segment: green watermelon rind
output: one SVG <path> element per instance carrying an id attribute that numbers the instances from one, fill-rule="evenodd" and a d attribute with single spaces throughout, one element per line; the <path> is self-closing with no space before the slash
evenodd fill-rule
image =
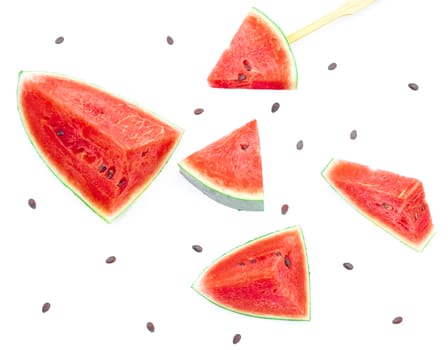
<path id="1" fill-rule="evenodd" d="M 327 164 L 322 171 L 321 175 L 334 191 L 345 201 L 353 208 L 372 223 L 398 240 L 406 246 L 418 252 L 422 252 L 436 233 L 434 229 L 432 231 L 424 241 L 419 245 L 414 244 L 398 235 L 392 230 L 388 227 L 380 222 L 381 221 L 376 220 L 363 211 L 353 202 L 348 198 L 341 193 L 333 184 L 326 175 L 335 163 L 338 162 L 338 159 L 332 158 Z"/>
<path id="2" fill-rule="evenodd" d="M 288 88 L 293 89 L 297 89 L 298 83 L 298 72 L 296 60 L 293 52 L 286 35 L 277 23 L 274 21 L 262 11 L 253 5 L 252 10 L 254 11 L 266 19 L 265 23 L 268 23 L 273 30 L 277 32 L 284 42 L 284 46 L 287 50 L 289 55 L 290 60 L 289 60 L 292 64 L 290 65 L 292 72 L 291 79 L 292 77 L 292 85 Z"/>
<path id="3" fill-rule="evenodd" d="M 205 179 L 201 179 L 201 175 L 199 173 L 182 162 L 177 163 L 181 174 L 195 187 L 203 193 L 214 200 L 219 203 L 237 210 L 254 211 L 264 211 L 264 199 L 257 196 L 256 198 L 250 198 L 247 193 L 240 193 L 240 195 L 236 192 L 230 189 L 226 189 L 222 187 L 215 186 Z"/>
<path id="4" fill-rule="evenodd" d="M 192 289 L 208 301 L 224 310 L 238 314 L 261 319 L 280 320 L 299 322 L 311 321 L 311 287 L 307 248 L 306 245 L 303 232 L 300 225 L 295 225 L 267 233 L 239 245 L 233 248 L 220 256 L 213 261 L 205 268 L 202 271 L 191 286 Z M 308 306 L 308 315 L 304 318 L 297 318 L 268 315 L 262 315 L 245 312 L 230 308 L 218 303 L 200 291 L 199 287 L 198 287 L 204 275 L 215 263 L 219 262 L 222 258 L 243 248 L 247 245 L 267 237 L 281 234 L 292 229 L 296 229 L 303 246 L 305 257 L 306 270 L 308 276 L 307 280 Z"/>
<path id="5" fill-rule="evenodd" d="M 128 209 L 145 191 L 154 181 L 162 171 L 171 158 L 174 152 L 177 148 L 182 138 L 184 131 L 184 129 L 171 122 L 157 114 L 123 97 L 118 94 L 114 94 L 97 85 L 65 74 L 45 71 L 30 71 L 20 70 L 18 76 L 18 83 L 16 91 L 17 101 L 17 106 L 19 113 L 21 122 L 27 136 L 31 144 L 43 162 L 58 180 L 74 194 L 88 207 L 107 223 L 111 223 Z M 25 75 L 31 75 L 34 74 L 45 74 L 73 80 L 92 86 L 117 98 L 121 99 L 138 108 L 151 114 L 158 119 L 177 130 L 179 133 L 179 138 L 159 170 L 145 185 L 141 187 L 140 191 L 136 192 L 121 209 L 110 216 L 106 215 L 84 199 L 82 195 L 74 188 L 70 186 L 63 176 L 59 174 L 56 167 L 51 164 L 42 153 L 32 136 L 29 132 L 24 118 L 19 96 L 20 92 L 21 82 Z"/>

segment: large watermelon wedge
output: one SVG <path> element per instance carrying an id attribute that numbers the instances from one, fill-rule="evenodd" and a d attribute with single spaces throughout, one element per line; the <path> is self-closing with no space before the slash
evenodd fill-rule
<path id="1" fill-rule="evenodd" d="M 279 27 L 263 13 L 256 8 L 252 8 L 233 37 L 228 48 L 224 51 L 208 77 L 208 82 L 211 87 L 218 88 L 274 89 L 295 89 L 297 85 L 297 71 L 295 59 L 287 39 Z"/>
<path id="2" fill-rule="evenodd" d="M 215 261 L 201 273 L 192 286 L 196 291 L 210 301 L 226 309 L 239 313 L 251 316 L 266 318 L 294 320 L 310 320 L 310 314 L 309 275 L 306 249 L 300 227 L 294 226 L 267 234 L 233 249 Z"/>
<path id="3" fill-rule="evenodd" d="M 55 175 L 101 217 L 110 222 L 128 207 L 154 179 L 168 160 L 180 140 L 183 130 L 156 115 L 84 82 L 58 74 L 35 72 L 20 72 L 18 84 L 18 107 L 25 130 L 36 150 Z"/>
<path id="4" fill-rule="evenodd" d="M 434 233 L 434 229 L 429 207 L 426 201 L 423 185 L 419 180 L 399 175 L 388 171 L 377 169 L 372 169 L 368 166 L 343 160 L 333 159 L 323 170 L 322 175 L 337 192 L 353 206 L 373 222 L 409 246 L 419 251 L 423 250 Z"/>
<path id="5" fill-rule="evenodd" d="M 257 122 L 255 119 L 190 155 L 178 163 L 182 175 L 197 188 L 216 201 L 227 206 L 240 210 L 259 211 L 264 211 L 264 198 L 261 155 Z"/>

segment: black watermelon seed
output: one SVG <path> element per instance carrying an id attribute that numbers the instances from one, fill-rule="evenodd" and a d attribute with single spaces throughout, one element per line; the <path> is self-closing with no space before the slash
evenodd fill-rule
<path id="1" fill-rule="evenodd" d="M 203 248 L 199 245 L 194 245 L 193 244 L 192 249 L 197 252 L 202 252 L 203 250 Z"/>
<path id="2" fill-rule="evenodd" d="M 170 45 L 173 45 L 174 41 L 172 37 L 171 36 L 167 36 L 166 41 L 167 39 L 167 43 Z"/>
<path id="3" fill-rule="evenodd" d="M 28 201 L 28 205 L 33 209 L 36 209 L 36 201 L 32 198 L 31 197 Z"/>
<path id="4" fill-rule="evenodd" d="M 104 172 L 107 168 L 103 163 L 102 165 L 100 165 L 98 169 L 100 173 Z"/>
<path id="5" fill-rule="evenodd" d="M 115 256 L 111 256 L 106 259 L 106 263 L 109 264 L 114 263 L 116 261 L 116 257 Z"/>
<path id="6" fill-rule="evenodd" d="M 297 150 L 302 150 L 304 145 L 302 140 L 301 140 L 297 142 L 296 146 Z"/>
<path id="7" fill-rule="evenodd" d="M 64 37 L 62 36 L 60 36 L 56 38 L 55 42 L 56 44 L 60 44 L 64 42 Z"/>
<path id="8" fill-rule="evenodd" d="M 328 66 L 328 70 L 334 70 L 337 66 L 337 64 L 333 62 L 334 63 L 332 63 Z"/>
<path id="9" fill-rule="evenodd" d="M 350 134 L 350 139 L 355 140 L 357 137 L 357 132 L 356 130 L 352 130 Z"/>
<path id="10" fill-rule="evenodd" d="M 241 81 L 245 80 L 246 79 L 246 75 L 241 73 L 241 74 L 238 75 L 238 80 Z"/>
<path id="11" fill-rule="evenodd" d="M 50 303 L 47 302 L 43 304 L 42 308 L 42 312 L 45 313 L 48 311 L 49 311 L 50 307 L 51 307 Z"/>
<path id="12" fill-rule="evenodd" d="M 245 266 L 245 263 L 244 262 L 240 262 L 239 265 L 241 266 Z"/>
<path id="13" fill-rule="evenodd" d="M 60 130 L 59 129 L 56 133 L 57 136 L 63 136 L 64 135 L 64 131 Z"/>
<path id="14" fill-rule="evenodd" d="M 241 339 L 241 335 L 239 334 L 235 334 L 233 338 L 233 344 L 235 344 L 239 343 Z"/>
<path id="15" fill-rule="evenodd" d="M 124 187 L 127 183 L 127 179 L 125 178 L 123 178 L 119 181 L 118 186 L 119 187 Z"/>
<path id="16" fill-rule="evenodd" d="M 344 264 L 343 262 L 343 267 L 347 269 L 347 270 L 351 270 L 353 269 L 353 265 L 351 263 L 347 262 L 345 262 Z"/>
<path id="17" fill-rule="evenodd" d="M 277 256 L 281 256 L 281 253 L 277 251 L 275 254 Z"/>
<path id="18" fill-rule="evenodd" d="M 107 172 L 106 174 L 106 178 L 108 179 L 112 179 L 112 177 L 113 177 L 115 173 L 115 169 L 114 167 L 110 167 Z"/>
<path id="19" fill-rule="evenodd" d="M 291 264 L 290 260 L 288 256 L 285 256 L 284 258 L 284 262 L 287 267 L 289 268 L 291 265 Z"/>
<path id="20" fill-rule="evenodd" d="M 247 144 L 240 144 L 241 149 L 244 150 L 245 150 L 249 148 L 249 145 Z"/>
<path id="21" fill-rule="evenodd" d="M 197 115 L 199 115 L 203 113 L 204 111 L 204 109 L 202 108 L 197 108 L 194 110 L 194 114 Z"/>
<path id="22" fill-rule="evenodd" d="M 146 327 L 149 331 L 153 333 L 155 331 L 155 327 L 153 323 L 151 322 L 147 322 Z"/>
<path id="23" fill-rule="evenodd" d="M 419 88 L 419 86 L 415 83 L 409 83 L 408 86 L 411 90 L 417 91 Z"/>
<path id="24" fill-rule="evenodd" d="M 244 60 L 243 63 L 245 70 L 250 71 L 251 69 L 251 67 L 248 61 L 249 60 Z"/>
<path id="25" fill-rule="evenodd" d="M 400 324 L 403 320 L 404 319 L 400 316 L 396 317 L 392 320 L 393 325 L 394 324 Z"/>
<path id="26" fill-rule="evenodd" d="M 255 264 L 256 263 L 256 259 L 251 259 L 248 261 L 252 264 Z"/>
<path id="27" fill-rule="evenodd" d="M 272 105 L 271 109 L 271 112 L 274 113 L 278 111 L 280 107 L 280 104 L 277 102 L 276 102 Z"/>
<path id="28" fill-rule="evenodd" d="M 285 205 L 282 205 L 281 209 L 281 213 L 284 215 L 288 212 L 289 208 L 288 204 L 283 204 Z"/>

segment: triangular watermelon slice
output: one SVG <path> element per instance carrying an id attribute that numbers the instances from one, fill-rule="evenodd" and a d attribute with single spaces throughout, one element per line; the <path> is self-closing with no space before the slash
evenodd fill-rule
<path id="1" fill-rule="evenodd" d="M 322 172 L 323 176 L 336 191 L 354 207 L 373 222 L 409 246 L 419 251 L 423 250 L 434 233 L 434 229 L 429 207 L 426 201 L 424 189 L 422 183 L 416 179 L 402 176 L 385 170 L 373 169 L 365 165 L 343 160 L 333 159 Z"/>
<path id="2" fill-rule="evenodd" d="M 199 275 L 192 288 L 207 299 L 217 305 L 234 312 L 256 317 L 291 320 L 310 320 L 309 272 L 305 245 L 300 227 L 294 226 L 267 234 L 233 249 L 215 261 Z"/>
<path id="3" fill-rule="evenodd" d="M 182 175 L 196 187 L 211 198 L 222 204 L 239 210 L 258 211 L 264 211 L 264 198 L 261 155 L 257 122 L 255 119 L 205 147 L 197 151 L 178 163 Z"/>
<path id="4" fill-rule="evenodd" d="M 297 71 L 295 59 L 288 42 L 287 38 L 278 26 L 257 8 L 252 8 L 233 37 L 229 46 L 223 53 L 208 77 L 208 82 L 211 87 L 218 88 L 274 89 L 297 89 Z"/>
<path id="5" fill-rule="evenodd" d="M 17 95 L 18 107 L 23 125 L 30 140 L 38 153 L 53 173 L 83 201 L 106 221 L 110 222 L 126 209 L 152 182 L 160 172 L 176 148 L 183 133 L 182 129 L 153 113 L 88 83 L 59 74 L 39 72 L 21 72 L 19 76 Z"/>

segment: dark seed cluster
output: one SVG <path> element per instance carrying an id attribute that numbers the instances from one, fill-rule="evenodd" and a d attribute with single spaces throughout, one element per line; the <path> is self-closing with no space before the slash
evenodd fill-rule
<path id="1" fill-rule="evenodd" d="M 355 140 L 357 137 L 357 132 L 356 130 L 352 130 L 350 134 L 350 138 L 351 140 Z"/>
<path id="2" fill-rule="evenodd" d="M 271 112 L 274 113 L 278 111 L 280 107 L 280 104 L 277 102 L 276 102 L 272 105 L 271 109 Z"/>
<path id="3" fill-rule="evenodd" d="M 203 113 L 204 111 L 204 109 L 202 108 L 197 108 L 194 110 L 194 114 L 197 115 L 199 115 Z"/>
<path id="4" fill-rule="evenodd" d="M 42 312 L 44 313 L 48 312 L 51 306 L 50 303 L 47 302 L 43 304 L 42 308 Z"/>
<path id="5" fill-rule="evenodd" d="M 116 261 L 116 257 L 115 256 L 111 256 L 107 258 L 106 261 L 107 264 L 111 264 L 115 262 Z"/>
<path id="6" fill-rule="evenodd" d="M 398 316 L 396 317 L 392 320 L 393 325 L 394 324 L 400 324 L 403 320 L 404 319 L 400 316 Z"/>
<path id="7" fill-rule="evenodd" d="M 169 45 L 173 45 L 174 44 L 174 40 L 171 36 L 167 36 L 166 40 Z"/>
<path id="8" fill-rule="evenodd" d="M 60 36 L 56 38 L 55 42 L 56 44 L 60 44 L 64 42 L 64 37 L 62 36 Z"/>
<path id="9" fill-rule="evenodd" d="M 347 270 L 351 270 L 353 269 L 353 265 L 351 263 L 347 262 L 345 262 L 344 264 L 343 262 L 343 267 L 347 269 Z"/>
<path id="10" fill-rule="evenodd" d="M 332 70 L 336 69 L 337 65 L 337 64 L 333 62 L 334 63 L 332 63 L 328 66 L 328 70 Z"/>
<path id="11" fill-rule="evenodd" d="M 153 323 L 151 322 L 147 322 L 146 326 L 147 330 L 151 332 L 152 333 L 154 333 L 155 329 L 155 327 Z"/>
<path id="12" fill-rule="evenodd" d="M 415 83 L 409 83 L 408 86 L 411 90 L 417 91 L 419 88 L 419 86 Z"/>
<path id="13" fill-rule="evenodd" d="M 198 252 L 198 253 L 203 251 L 203 248 L 199 245 L 193 245 L 192 248 L 194 251 Z"/>

